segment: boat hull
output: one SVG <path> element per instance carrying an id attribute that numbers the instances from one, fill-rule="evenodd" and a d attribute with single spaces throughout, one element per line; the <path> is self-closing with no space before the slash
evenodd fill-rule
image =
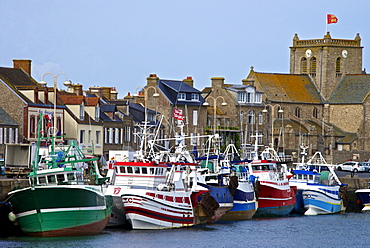
<path id="1" fill-rule="evenodd" d="M 252 184 L 248 182 L 239 182 L 239 187 L 235 190 L 233 204 L 233 208 L 220 218 L 221 221 L 234 221 L 251 219 L 256 212 L 258 207 L 257 200 L 256 202 L 254 189 Z"/>
<path id="2" fill-rule="evenodd" d="M 362 210 L 364 212 L 370 211 L 370 189 L 359 189 L 355 191 L 356 196 L 357 196 L 363 205 L 364 206 Z"/>
<path id="3" fill-rule="evenodd" d="M 9 193 L 13 212 L 16 214 L 17 220 L 23 232 L 29 236 L 51 237 L 58 236 L 70 236 L 93 235 L 100 233 L 106 226 L 108 222 L 112 207 L 112 203 L 111 198 L 106 197 L 102 194 L 100 186 L 85 185 L 67 186 L 36 186 L 14 191 Z"/>
<path id="4" fill-rule="evenodd" d="M 302 195 L 304 204 L 304 208 L 307 209 L 304 213 L 306 215 L 330 214 L 341 212 L 342 208 L 342 200 L 339 196 L 339 194 L 335 194 L 334 196 L 329 195 L 321 190 L 319 188 L 315 190 L 311 189 L 312 190 L 303 190 Z M 336 191 L 337 192 L 339 193 L 339 185 Z"/>
<path id="5" fill-rule="evenodd" d="M 153 191 L 141 189 L 128 189 L 123 192 L 122 197 L 127 220 L 131 225 L 133 229 L 165 229 L 185 227 L 192 226 L 197 224 L 197 218 L 194 217 L 193 209 L 189 192 L 163 191 Z"/>
<path id="6" fill-rule="evenodd" d="M 206 221 L 206 224 L 212 224 L 216 222 L 222 218 L 225 214 L 233 208 L 234 202 L 230 189 L 228 186 L 219 186 L 211 184 L 204 184 L 200 183 L 200 185 L 208 189 L 209 189 L 210 193 L 209 193 L 212 198 L 218 203 L 218 207 L 214 210 L 213 214 L 208 211 L 203 207 L 203 208 L 207 214 L 207 215 L 211 217 Z"/>
<path id="7" fill-rule="evenodd" d="M 260 190 L 258 198 L 258 209 L 256 212 L 255 217 L 268 217 L 281 216 L 288 215 L 293 209 L 295 205 L 296 201 L 296 191 L 294 187 L 290 187 L 287 180 L 282 182 L 270 181 L 260 181 Z"/>
<path id="8" fill-rule="evenodd" d="M 343 210 L 343 202 L 340 196 L 340 185 L 328 185 L 312 183 L 300 182 L 296 182 L 292 181 L 292 185 L 296 185 L 297 189 L 296 200 L 296 204 L 294 208 L 294 212 L 303 214 L 307 215 L 330 214 L 337 213 Z"/>

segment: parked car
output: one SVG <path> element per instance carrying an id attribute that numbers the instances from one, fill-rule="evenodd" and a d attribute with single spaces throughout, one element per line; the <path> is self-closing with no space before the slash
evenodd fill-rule
<path id="1" fill-rule="evenodd" d="M 359 172 L 370 172 L 370 163 L 368 162 L 363 162 L 347 161 L 347 162 L 340 164 L 336 166 L 336 169 L 340 171 L 352 171 L 356 173 Z"/>

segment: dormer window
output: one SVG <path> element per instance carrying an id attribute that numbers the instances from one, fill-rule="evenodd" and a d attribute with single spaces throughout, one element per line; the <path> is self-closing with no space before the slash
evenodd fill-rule
<path id="1" fill-rule="evenodd" d="M 186 100 L 186 94 L 184 93 L 178 93 L 178 100 Z"/>
<path id="2" fill-rule="evenodd" d="M 255 98 L 256 98 L 255 101 L 257 103 L 262 103 L 262 94 L 258 93 L 256 93 Z"/>
<path id="3" fill-rule="evenodd" d="M 238 92 L 238 102 L 245 102 L 245 92 Z"/>
<path id="4" fill-rule="evenodd" d="M 191 95 L 191 100 L 194 101 L 199 101 L 199 94 L 193 93 Z"/>

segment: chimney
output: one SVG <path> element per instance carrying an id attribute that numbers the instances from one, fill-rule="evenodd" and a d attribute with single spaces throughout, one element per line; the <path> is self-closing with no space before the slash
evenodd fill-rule
<path id="1" fill-rule="evenodd" d="M 72 86 L 74 87 L 74 93 L 78 95 L 83 95 L 83 91 L 82 86 L 81 84 L 76 84 Z"/>
<path id="2" fill-rule="evenodd" d="M 192 87 L 193 87 L 194 82 L 191 76 L 188 76 L 187 78 L 182 81 L 187 84 Z"/>
<path id="3" fill-rule="evenodd" d="M 212 77 L 211 79 L 212 83 L 212 87 L 213 89 L 218 88 L 224 88 L 224 80 L 226 80 L 222 77 Z"/>
<path id="4" fill-rule="evenodd" d="M 39 91 L 37 86 L 34 90 L 34 102 L 35 104 L 39 104 L 38 95 L 38 91 Z"/>
<path id="5" fill-rule="evenodd" d="M 112 87 L 110 93 L 111 96 L 110 100 L 117 100 L 118 92 L 117 92 L 115 87 Z"/>
<path id="6" fill-rule="evenodd" d="M 156 74 L 150 74 L 148 78 L 147 76 L 147 86 L 151 86 L 155 87 L 158 86 L 159 76 L 158 78 Z"/>
<path id="7" fill-rule="evenodd" d="M 30 77 L 31 75 L 31 60 L 22 60 L 14 59 L 13 62 L 13 68 L 18 69 L 23 69 Z"/>
<path id="8" fill-rule="evenodd" d="M 44 104 L 48 104 L 48 89 L 49 88 L 45 87 L 44 94 Z"/>

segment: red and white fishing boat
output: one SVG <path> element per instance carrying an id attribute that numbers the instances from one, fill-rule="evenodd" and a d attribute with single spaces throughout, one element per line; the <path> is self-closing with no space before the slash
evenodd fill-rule
<path id="1" fill-rule="evenodd" d="M 290 186 L 287 175 L 287 167 L 285 163 L 280 161 L 275 151 L 271 148 L 266 148 L 258 157 L 257 142 L 259 136 L 256 135 L 254 158 L 248 165 L 249 173 L 258 178 L 257 188 L 258 194 L 258 209 L 254 217 L 275 216 L 283 216 L 289 214 L 295 206 L 296 200 L 296 190 L 294 186 Z"/>
<path id="2" fill-rule="evenodd" d="M 120 162 L 110 163 L 110 174 L 114 174 L 115 181 L 108 188 L 107 194 L 109 195 L 121 197 L 123 204 L 125 217 L 133 229 L 163 229 L 170 228 L 185 227 L 203 223 L 207 218 L 204 219 L 196 214 L 198 208 L 202 208 L 198 202 L 198 196 L 210 191 L 192 182 L 193 188 L 190 184 L 190 181 L 186 182 L 183 181 L 183 174 L 186 169 L 181 164 L 168 166 L 167 164 L 147 161 L 144 162 Z"/>

